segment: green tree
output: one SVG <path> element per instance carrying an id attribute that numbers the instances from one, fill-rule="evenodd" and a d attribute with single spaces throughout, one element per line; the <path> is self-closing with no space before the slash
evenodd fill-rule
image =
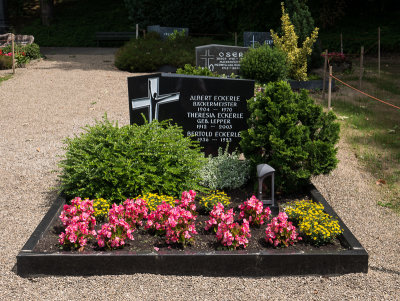
<path id="1" fill-rule="evenodd" d="M 309 182 L 311 176 L 331 172 L 336 166 L 338 161 L 336 157 L 337 150 L 335 146 L 339 138 L 339 124 L 335 122 L 336 117 L 332 112 L 324 113 L 321 106 L 315 104 L 312 98 L 308 96 L 305 90 L 300 93 L 293 92 L 288 82 L 272 82 L 265 86 L 264 91 L 258 93 L 248 101 L 248 108 L 250 115 L 248 122 L 248 130 L 241 132 L 242 139 L 240 145 L 245 157 L 251 161 L 253 166 L 263 163 L 267 163 L 275 168 L 275 182 L 278 190 L 290 192 L 295 191 Z"/>
<path id="2" fill-rule="evenodd" d="M 285 3 L 286 8 L 291 21 L 294 26 L 294 28 L 299 40 L 298 39 L 299 44 L 304 42 L 308 36 L 310 36 L 314 29 L 314 20 L 312 17 L 307 4 L 307 0 L 286 0 Z"/>
<path id="3" fill-rule="evenodd" d="M 318 28 L 315 28 L 311 34 L 311 36 L 306 38 L 302 44 L 302 47 L 298 47 L 298 37 L 295 31 L 294 26 L 291 21 L 288 14 L 285 10 L 284 4 L 282 2 L 282 17 L 281 17 L 283 33 L 281 37 L 271 29 L 271 33 L 275 46 L 280 49 L 287 53 L 288 59 L 290 63 L 290 71 L 289 75 L 296 80 L 307 80 L 307 57 L 312 53 L 312 47 L 316 40 L 318 36 Z"/>

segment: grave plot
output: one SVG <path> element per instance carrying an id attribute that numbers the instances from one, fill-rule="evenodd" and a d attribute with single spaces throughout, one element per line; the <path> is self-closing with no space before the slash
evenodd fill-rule
<path id="1" fill-rule="evenodd" d="M 64 230 L 58 218 L 71 197 L 57 199 L 28 241 L 17 256 L 17 271 L 19 275 L 27 277 L 42 275 L 90 275 L 148 273 L 185 275 L 256 276 L 321 274 L 328 275 L 362 272 L 368 272 L 368 254 L 314 186 L 309 184 L 305 192 L 288 198 L 280 196 L 270 209 L 264 208 L 263 227 L 246 226 L 258 218 L 244 215 L 244 201 L 256 193 L 251 181 L 248 186 L 229 190 L 232 204 L 227 205 L 237 217 L 223 223 L 229 228 L 231 224 L 241 234 L 234 238 L 239 245 L 229 250 L 231 244 L 224 244 L 221 236 L 210 234 L 205 228 L 209 215 L 199 206 L 200 201 L 191 197 L 190 202 L 175 202 L 180 209 L 174 211 L 166 205 L 168 214 L 182 214 L 190 221 L 192 229 L 179 238 L 185 241 L 182 248 L 176 241 L 169 242 L 163 237 L 153 236 L 142 224 L 127 234 L 128 239 L 132 233 L 136 240 L 126 242 L 124 249 L 117 245 L 116 250 L 103 249 L 104 244 L 97 239 L 86 246 L 85 236 L 79 243 L 85 245 L 59 250 L 58 235 Z M 137 124 L 143 121 L 143 116 L 150 121 L 170 119 L 182 127 L 184 135 L 193 137 L 201 143 L 206 154 L 215 154 L 219 147 L 238 146 L 240 133 L 247 129 L 246 120 L 250 114 L 243 103 L 254 95 L 254 81 L 165 74 L 152 74 L 144 76 L 128 78 L 129 106 L 132 128 L 141 129 Z M 319 238 L 310 236 L 302 242 L 290 234 L 291 244 L 286 248 L 274 248 L 266 237 L 266 231 L 280 211 L 284 213 L 287 201 L 311 198 L 317 206 L 322 205 L 324 218 L 328 215 L 337 221 L 340 234 L 325 246 L 312 244 L 309 237 L 316 239 L 326 239 L 325 234 Z M 164 156 L 175 158 L 174 150 L 167 148 L 164 132 L 152 132 L 148 137 L 134 143 L 130 139 L 125 145 L 133 145 L 140 151 L 139 143 L 155 141 L 155 145 L 161 145 Z M 159 148 L 153 148 L 143 156 L 150 160 L 141 165 L 150 175 L 150 185 L 155 185 L 155 179 L 161 177 L 163 173 L 151 174 L 160 167 L 152 164 Z M 135 178 L 145 177 L 141 173 L 116 189 L 115 182 L 103 191 L 111 190 L 112 196 L 117 189 L 121 194 L 111 199 L 119 199 L 126 193 L 132 194 L 136 186 Z M 133 137 L 125 128 L 121 129 L 122 136 L 118 136 L 118 129 L 106 122 L 106 129 L 113 132 L 106 142 L 116 147 L 111 137 Z M 288 102 L 296 100 L 287 84 L 279 83 L 279 90 L 284 90 Z M 115 165 L 118 155 L 112 159 L 111 176 L 123 170 Z M 178 172 L 181 160 L 167 162 L 173 172 Z M 136 171 L 132 164 L 143 155 L 141 150 L 136 158 L 127 158 L 132 171 Z M 124 159 L 134 150 L 130 147 L 128 152 L 122 149 Z M 83 195 L 94 195 L 94 191 L 80 190 Z M 90 230 L 100 233 L 100 225 Z M 142 221 L 149 227 L 151 218 Z M 185 155 L 186 149 L 179 153 L 180 159 Z M 82 183 L 88 183 L 94 172 Z M 96 132 L 101 133 L 101 127 L 96 127 Z M 170 184 L 163 181 L 160 187 Z M 174 221 L 168 218 L 171 228 Z M 147 124 L 147 129 L 151 129 L 153 124 Z M 176 180 L 175 176 L 169 178 L 171 182 Z M 296 110 L 294 102 L 290 110 Z M 187 137 L 179 138 L 183 143 Z M 81 141 L 78 149 L 83 150 Z M 129 185 L 128 191 L 121 191 Z M 261 193 L 264 189 L 261 181 Z M 106 185 L 99 185 L 102 190 Z M 253 122 L 261 119 L 253 118 Z M 195 161 L 203 159 L 196 157 Z M 70 191 L 69 195 L 77 193 Z M 196 208 L 190 206 L 195 203 Z M 279 166 L 274 166 L 277 171 Z"/>
<path id="2" fill-rule="evenodd" d="M 65 203 L 61 197 L 55 202 L 37 228 L 17 256 L 17 273 L 24 277 L 32 277 L 44 275 L 93 275 L 146 273 L 188 275 L 248 276 L 305 275 L 313 274 L 328 275 L 368 272 L 368 254 L 351 232 L 341 220 L 314 186 L 310 184 L 309 193 L 313 200 L 323 205 L 327 213 L 338 219 L 340 225 L 344 230 L 338 241 L 339 245 L 328 248 L 314 248 L 310 247 L 298 248 L 281 248 L 261 247 L 257 250 L 218 251 L 219 250 L 196 251 L 189 248 L 183 249 L 169 249 L 141 251 L 131 251 L 126 248 L 112 251 L 89 251 L 77 252 L 41 250 L 37 247 L 39 240 L 54 230 L 54 225 Z"/>

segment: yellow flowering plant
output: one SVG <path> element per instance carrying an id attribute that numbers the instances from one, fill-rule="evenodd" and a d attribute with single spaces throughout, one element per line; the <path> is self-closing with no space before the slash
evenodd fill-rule
<path id="1" fill-rule="evenodd" d="M 298 227 L 303 240 L 317 246 L 330 243 L 343 232 L 337 220 L 325 212 L 322 204 L 313 202 L 312 200 L 302 200 L 288 203 L 284 208 L 285 211 L 289 219 L 293 221 Z"/>
<path id="2" fill-rule="evenodd" d="M 93 203 L 94 215 L 97 221 L 104 221 L 107 216 L 109 211 L 110 205 L 109 201 L 106 200 L 102 198 L 98 198 L 93 200 Z"/>
<path id="3" fill-rule="evenodd" d="M 291 22 L 288 13 L 285 12 L 285 8 L 282 1 L 282 18 L 281 16 L 283 34 L 280 38 L 278 34 L 271 30 L 271 34 L 275 47 L 276 47 L 282 50 L 287 54 L 288 60 L 290 65 L 289 76 L 295 80 L 299 80 L 303 81 L 307 80 L 307 56 L 311 55 L 312 51 L 312 45 L 316 42 L 318 35 L 318 28 L 316 27 L 311 34 L 310 37 L 306 37 L 302 45 L 302 47 L 298 47 L 298 37 L 295 31 L 294 26 Z"/>
<path id="4" fill-rule="evenodd" d="M 204 196 L 200 197 L 199 202 L 200 207 L 203 208 L 206 212 L 210 212 L 213 208 L 213 207 L 219 203 L 220 203 L 225 207 L 226 207 L 230 205 L 230 199 L 225 192 L 221 191 L 215 190 L 210 193 Z"/>
<path id="5" fill-rule="evenodd" d="M 138 199 L 143 199 L 147 204 L 149 211 L 154 211 L 156 210 L 158 205 L 162 204 L 163 200 L 164 201 L 173 207 L 175 206 L 175 200 L 173 197 L 164 195 L 160 195 L 155 193 L 146 193 L 144 194 L 139 196 L 135 198 Z"/>

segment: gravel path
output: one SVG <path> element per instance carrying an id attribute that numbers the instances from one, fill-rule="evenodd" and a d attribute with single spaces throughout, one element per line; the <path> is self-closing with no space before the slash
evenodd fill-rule
<path id="1" fill-rule="evenodd" d="M 352 274 L 334 277 L 309 276 L 305 277 L 254 278 L 165 276 L 146 274 L 92 277 L 49 277 L 25 279 L 16 275 L 16 256 L 43 217 L 55 197 L 55 192 L 51 190 L 57 183 L 56 166 L 61 149 L 63 138 L 80 132 L 80 127 L 100 119 L 106 111 L 110 120 L 118 120 L 120 125 L 129 124 L 127 85 L 127 77 L 132 74 L 119 71 L 112 65 L 114 49 L 90 48 L 85 49 L 69 48 L 46 48 L 47 59 L 31 63 L 26 69 L 17 69 L 13 78 L 0 84 L 0 285 L 0 300 L 243 300 L 266 299 L 325 300 L 346 300 L 350 299 L 365 300 L 398 300 L 400 293 L 400 219 L 388 209 L 377 206 L 379 195 L 374 186 L 375 180 L 360 170 L 354 157 L 346 144 L 342 140 L 339 145 L 339 166 L 331 175 L 316 177 L 314 183 L 370 254 L 369 274 Z M 1 70 L 0 75 L 10 73 Z"/>

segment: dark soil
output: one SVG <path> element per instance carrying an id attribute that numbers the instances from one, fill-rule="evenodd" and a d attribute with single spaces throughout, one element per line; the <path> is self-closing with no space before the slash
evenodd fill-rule
<path id="1" fill-rule="evenodd" d="M 196 229 L 198 233 L 195 237 L 195 242 L 184 249 L 179 245 L 167 245 L 163 237 L 153 235 L 142 228 L 137 229 L 134 233 L 134 241 L 127 240 L 124 248 L 117 252 L 127 252 L 142 253 L 155 252 L 158 247 L 157 252 L 168 253 L 185 252 L 183 251 L 196 252 L 202 252 L 206 253 L 221 249 L 221 247 L 217 242 L 215 234 L 204 230 L 205 223 L 209 218 L 207 213 L 200 210 L 196 222 Z M 33 250 L 33 252 L 40 252 L 51 253 L 63 251 L 67 251 L 73 253 L 77 253 L 77 250 L 61 250 L 58 241 L 58 235 L 65 229 L 58 217 L 55 222 L 50 226 Z M 251 236 L 247 248 L 248 252 L 258 252 L 264 249 L 274 249 L 271 245 L 267 244 L 265 240 L 265 235 L 266 223 L 259 228 L 251 227 Z M 313 246 L 300 241 L 294 245 L 284 249 L 288 252 L 293 252 L 306 251 L 304 252 L 336 251 L 345 249 L 341 244 L 339 240 L 335 240 L 332 244 L 318 247 Z M 227 192 L 231 198 L 231 203 L 230 207 L 234 208 L 237 218 L 239 214 L 238 205 L 251 196 L 245 190 L 236 190 Z M 108 250 L 98 248 L 94 239 L 85 246 L 83 253 L 89 253 Z M 291 196 L 287 197 L 278 197 L 277 202 L 279 206 L 284 203 L 291 200 L 309 198 L 307 195 L 300 195 L 296 197 Z M 272 208 L 272 216 L 278 215 L 278 208 Z M 96 228 L 100 230 L 100 223 Z"/>

